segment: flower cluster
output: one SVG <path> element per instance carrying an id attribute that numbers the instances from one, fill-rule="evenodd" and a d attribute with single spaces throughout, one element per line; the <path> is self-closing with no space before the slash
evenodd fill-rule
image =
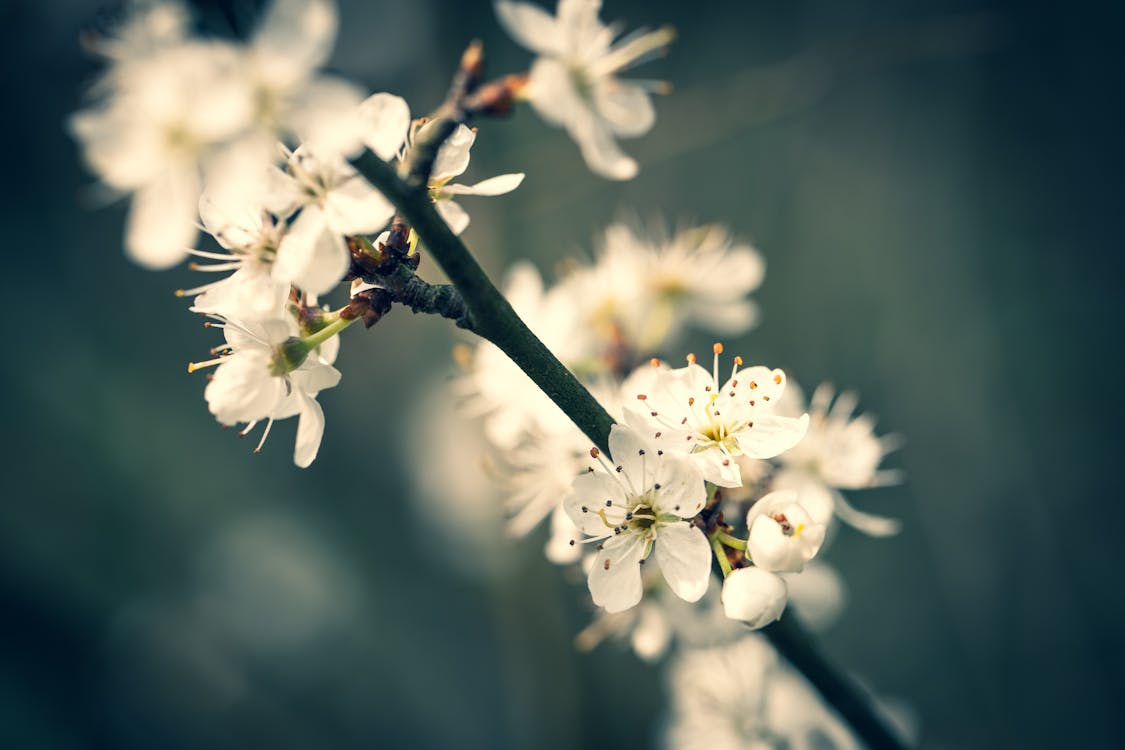
<path id="1" fill-rule="evenodd" d="M 669 28 L 623 36 L 599 19 L 600 0 L 559 0 L 556 16 L 523 2 L 496 1 L 496 14 L 515 40 L 538 55 L 528 72 L 485 82 L 480 45 L 469 45 L 444 102 L 430 117 L 414 117 L 402 97 L 366 91 L 322 70 L 330 56 L 339 19 L 332 0 L 273 0 L 248 38 L 240 41 L 197 35 L 187 9 L 176 0 L 135 0 L 133 15 L 115 32 L 93 42 L 106 62 L 88 105 L 68 122 L 89 165 L 109 193 L 131 199 L 124 246 L 131 259 L 150 269 L 170 268 L 185 260 L 213 280 L 176 292 L 226 338 L 188 372 L 212 367 L 203 396 L 217 421 L 247 434 L 264 422 L 258 452 L 276 420 L 298 417 L 294 463 L 307 468 L 318 454 L 326 423 L 317 395 L 338 384 L 339 333 L 359 319 L 371 327 L 397 304 L 447 317 L 488 339 L 465 351 L 456 388 L 464 413 L 480 422 L 488 464 L 504 495 L 509 533 L 524 536 L 551 517 L 547 557 L 560 565 L 581 565 L 598 614 L 578 643 L 590 647 L 609 634 L 626 638 L 648 660 L 663 657 L 674 639 L 690 646 L 713 646 L 778 620 L 790 599 L 815 590 L 825 612 L 842 599 L 831 573 L 796 579 L 824 546 L 834 517 L 875 536 L 895 533 L 898 524 L 854 509 L 842 493 L 895 481 L 896 474 L 878 468 L 895 441 L 875 436 L 873 418 L 854 415 L 856 396 L 818 387 L 807 406 L 783 370 L 734 359 L 727 371 L 716 342 L 710 370 L 689 353 L 682 368 L 661 360 L 692 331 L 741 338 L 758 322 L 752 294 L 762 283 L 766 265 L 757 251 L 718 225 L 651 231 L 623 221 L 606 228 L 592 263 L 577 263 L 552 287 L 525 261 L 512 267 L 505 290 L 511 306 L 615 421 L 601 452 L 540 387 L 497 346 L 509 335 L 534 345 L 485 278 L 449 285 L 428 285 L 417 274 L 423 249 L 463 255 L 462 268 L 476 265 L 457 237 L 471 224 L 462 197 L 504 195 L 522 185 L 522 172 L 462 184 L 476 136 L 474 118 L 507 113 L 520 98 L 574 139 L 592 172 L 611 179 L 630 179 L 639 169 L 616 140 L 645 134 L 655 123 L 651 95 L 664 85 L 621 79 L 618 74 L 663 52 L 674 36 Z M 736 742 L 783 736 L 800 745 L 804 734 L 786 734 L 761 715 Z M 678 697 L 679 727 L 712 722 L 719 697 L 698 711 Z M 322 305 L 345 282 L 351 282 L 346 305 Z M 784 676 L 753 699 L 772 707 Z M 510 325 L 483 325 L 490 310 Z M 808 730 L 829 731 L 819 715 Z"/>
<path id="2" fill-rule="evenodd" d="M 591 454 L 589 442 L 536 386 L 493 345 L 482 341 L 464 358 L 465 372 L 459 383 L 466 415 L 481 419 L 489 447 L 487 460 L 505 498 L 511 534 L 524 535 L 551 516 L 547 555 L 554 563 L 584 565 L 593 602 L 605 612 L 583 639 L 629 631 L 645 656 L 662 655 L 674 632 L 673 599 L 696 603 L 710 590 L 713 565 L 726 575 L 717 605 L 729 617 L 759 628 L 781 617 L 795 578 L 824 545 L 834 514 L 872 534 L 892 533 L 895 522 L 860 513 L 847 503 L 839 491 L 882 484 L 895 476 L 877 469 L 891 442 L 874 436 L 871 418 L 850 419 L 852 396 L 826 412 L 827 389 L 821 387 L 806 414 L 799 390 L 780 369 L 745 365 L 741 357 L 721 371 L 722 345 L 714 345 L 712 367 L 704 369 L 692 354 L 683 368 L 647 357 L 668 350 L 687 331 L 701 328 L 736 337 L 745 333 L 757 322 L 757 309 L 748 295 L 763 282 L 764 264 L 758 252 L 714 225 L 649 236 L 625 223 L 607 229 L 593 264 L 575 266 L 549 289 L 531 265 L 518 265 L 508 278 L 507 295 L 516 310 L 562 362 L 579 375 L 617 423 L 610 434 L 609 455 Z M 701 627 L 723 631 L 715 617 Z M 740 536 L 730 520 L 745 521 Z"/>

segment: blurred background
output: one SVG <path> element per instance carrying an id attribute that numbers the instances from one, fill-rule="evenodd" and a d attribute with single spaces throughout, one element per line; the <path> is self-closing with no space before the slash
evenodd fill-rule
<path id="1" fill-rule="evenodd" d="M 673 82 L 650 135 L 624 145 L 643 165 L 638 180 L 612 184 L 588 174 L 571 142 L 523 109 L 509 121 L 483 123 L 468 178 L 524 170 L 527 182 L 506 199 L 464 201 L 474 220 L 465 237 L 496 276 L 515 258 L 530 257 L 549 275 L 567 256 L 587 256 L 602 226 L 621 215 L 725 223 L 760 249 L 768 263 L 759 329 L 727 349 L 790 371 L 808 387 L 823 380 L 860 391 L 862 406 L 907 442 L 889 463 L 906 471 L 906 484 L 852 496 L 865 509 L 902 518 L 902 535 L 876 541 L 844 528 L 827 556 L 847 580 L 849 609 L 823 640 L 832 657 L 878 691 L 912 706 L 925 748 L 1103 746 L 1117 744 L 1124 654 L 1124 507 L 1114 474 L 1122 449 L 1118 366 L 1121 178 L 1120 16 L 1092 3 L 893 1 L 693 2 L 606 0 L 603 17 L 635 26 L 672 23 L 681 33 L 671 56 L 636 73 Z M 293 422 L 279 424 L 261 456 L 214 422 L 201 398 L 204 380 L 184 370 L 216 341 L 170 292 L 196 282 L 186 269 L 154 274 L 129 265 L 121 251 L 125 205 L 100 206 L 63 123 L 97 70 L 77 38 L 115 9 L 89 0 L 5 0 L 0 6 L 5 176 L 0 203 L 9 340 L 0 364 L 4 433 L 0 527 L 0 746 L 29 748 L 644 747 L 657 741 L 665 695 L 659 672 L 613 644 L 576 654 L 571 640 L 590 618 L 585 592 L 542 558 L 542 539 L 506 541 L 485 511 L 435 508 L 414 468 L 473 478 L 474 467 L 428 462 L 428 447 L 446 436 L 442 405 L 424 401 L 453 369 L 451 349 L 461 338 L 447 323 L 398 310 L 371 331 L 345 334 L 341 386 L 321 396 L 329 423 L 319 460 L 305 472 L 291 465 Z M 526 68 L 530 56 L 502 33 L 487 2 L 340 0 L 342 28 L 333 67 L 374 90 L 401 93 L 419 113 L 437 104 L 464 43 L 480 36 L 495 74 Z M 220 28 L 230 5 L 210 0 L 195 5 Z"/>

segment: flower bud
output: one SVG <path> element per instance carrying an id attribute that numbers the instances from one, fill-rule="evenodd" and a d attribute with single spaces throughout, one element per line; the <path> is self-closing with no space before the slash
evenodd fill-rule
<path id="1" fill-rule="evenodd" d="M 721 595 L 721 599 L 726 617 L 743 621 L 752 628 L 758 629 L 779 619 L 786 605 L 787 599 L 787 587 L 783 579 L 776 575 L 757 567 L 748 567 L 735 570 L 725 579 Z"/>

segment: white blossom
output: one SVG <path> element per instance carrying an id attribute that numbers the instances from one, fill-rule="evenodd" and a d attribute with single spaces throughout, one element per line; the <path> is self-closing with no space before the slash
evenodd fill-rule
<path id="1" fill-rule="evenodd" d="M 743 484 L 737 458 L 744 455 L 754 458 L 770 458 L 788 450 L 804 436 L 809 421 L 806 415 L 796 418 L 778 416 L 773 408 L 785 388 L 785 374 L 780 370 L 757 366 L 740 369 L 741 359 L 737 356 L 731 376 L 724 381 L 719 378 L 719 357 L 722 347 L 716 343 L 713 373 L 695 364 L 693 355 L 685 368 L 672 369 L 653 362 L 658 374 L 649 391 L 636 394 L 640 406 L 625 405 L 626 423 L 654 438 L 663 449 L 689 453 L 700 468 L 706 480 L 720 486 L 737 487 Z"/>
<path id="2" fill-rule="evenodd" d="M 476 132 L 462 124 L 454 132 L 442 145 L 437 154 L 428 184 L 430 195 L 438 212 L 456 235 L 460 234 L 470 223 L 469 215 L 454 198 L 458 196 L 498 196 L 515 190 L 522 182 L 525 176 L 521 173 L 499 175 L 471 185 L 464 185 L 450 182 L 456 177 L 462 174 L 468 167 L 470 156 L 469 151 L 476 138 Z"/>
<path id="3" fill-rule="evenodd" d="M 524 179 L 523 173 L 501 175 L 470 185 L 452 183 L 452 179 L 467 171 L 470 159 L 470 150 L 476 138 L 476 132 L 461 123 L 440 147 L 434 161 L 428 183 L 428 190 L 436 209 L 455 234 L 460 234 L 469 225 L 470 217 L 453 197 L 463 195 L 495 196 L 514 191 Z M 365 144 L 384 160 L 408 158 L 414 142 L 427 128 L 432 127 L 432 121 L 412 129 L 409 108 L 405 100 L 390 94 L 383 93 L 370 96 L 360 107 L 360 120 L 363 124 Z"/>
<path id="4" fill-rule="evenodd" d="M 668 671 L 672 718 L 667 730 L 666 745 L 670 750 L 812 750 L 820 748 L 839 750 L 857 750 L 860 746 L 847 728 L 820 700 L 807 683 L 779 658 L 760 636 L 751 635 L 732 644 L 684 651 Z"/>
<path id="5" fill-rule="evenodd" d="M 746 517 L 746 524 L 749 531 L 747 549 L 755 566 L 773 572 L 800 572 L 805 564 L 816 555 L 824 541 L 827 527 L 823 524 L 815 522 L 797 501 L 797 493 L 789 491 L 776 491 L 765 496 L 752 505 Z"/>
<path id="6" fill-rule="evenodd" d="M 577 287 L 573 294 L 582 304 L 592 329 L 605 337 L 618 336 L 637 352 L 657 351 L 680 334 L 685 327 L 693 325 L 724 335 L 743 335 L 757 320 L 757 306 L 747 296 L 761 285 L 766 266 L 759 253 L 747 244 L 736 242 L 725 228 L 715 225 L 686 228 L 666 236 L 657 228 L 647 236 L 628 223 L 616 223 L 607 228 L 596 264 L 575 271 L 563 283 Z"/>
<path id="7" fill-rule="evenodd" d="M 509 33 L 518 43 L 539 55 L 531 68 L 526 95 L 541 117 L 550 124 L 564 128 L 578 145 L 587 164 L 597 174 L 615 180 L 631 179 L 637 173 L 637 163 L 618 149 L 615 138 L 643 136 L 654 125 L 655 115 L 650 98 L 651 84 L 620 79 L 616 75 L 661 53 L 674 36 L 671 29 L 629 35 L 615 44 L 616 29 L 599 21 L 600 0 L 559 0 L 556 16 L 552 16 L 539 7 L 528 3 L 500 0 L 496 4 L 498 18 Z"/>
<path id="8" fill-rule="evenodd" d="M 347 271 L 351 259 L 343 236 L 371 233 L 382 229 L 394 214 L 394 206 L 362 177 L 340 154 L 330 151 L 319 153 L 307 143 L 289 155 L 284 171 L 274 168 L 272 188 L 266 198 L 266 205 L 274 215 L 285 217 L 300 209 L 281 242 L 273 266 L 273 276 L 279 281 L 290 283 L 311 294 L 323 294 L 335 287 Z"/>
<path id="9" fill-rule="evenodd" d="M 223 425 L 247 424 L 240 434 L 247 435 L 260 421 L 266 421 L 264 432 L 255 452 L 260 451 L 275 420 L 299 416 L 293 462 L 304 469 L 316 458 L 324 430 L 324 414 L 316 399 L 319 391 L 336 386 L 341 374 L 316 350 L 310 351 L 300 365 L 291 370 L 286 368 L 282 346 L 298 333 L 296 323 L 289 315 L 280 318 L 252 323 L 227 319 L 216 326 L 223 329 L 226 340 L 225 354 L 214 360 L 189 365 L 189 372 L 210 366 L 217 366 L 203 394 L 210 410 Z"/>
<path id="10" fill-rule="evenodd" d="M 808 406 L 810 423 L 806 437 L 791 450 L 778 457 L 780 468 L 772 482 L 774 488 L 798 491 L 800 502 L 816 520 L 826 524 L 834 514 L 846 523 L 872 536 L 888 536 L 899 532 L 899 521 L 859 511 L 848 502 L 841 490 L 854 490 L 896 483 L 901 478 L 899 472 L 878 469 L 883 457 L 898 445 L 895 436 L 877 437 L 874 430 L 875 420 L 870 414 L 853 415 L 858 399 L 853 392 L 844 392 L 833 398 L 834 392 L 830 385 L 822 384 L 816 389 Z M 778 406 L 779 413 L 794 414 L 804 411 L 804 400 L 800 389 L 791 383 Z"/>
<path id="11" fill-rule="evenodd" d="M 133 194 L 125 237 L 126 251 L 133 260 L 148 268 L 167 268 L 183 260 L 196 237 L 196 211 L 204 181 L 226 172 L 216 147 L 243 131 L 252 116 L 252 101 L 239 73 L 240 57 L 235 45 L 194 39 L 172 43 L 152 51 L 138 40 L 130 41 L 124 54 L 143 48 L 144 55 L 115 59 L 100 88 L 105 97 L 101 102 L 72 116 L 68 125 L 81 144 L 86 161 L 107 187 L 119 194 Z"/>
<path id="12" fill-rule="evenodd" d="M 588 537 L 587 541 L 601 541 L 587 582 L 594 602 L 610 613 L 624 611 L 642 600 L 641 566 L 652 552 L 671 591 L 686 601 L 696 601 L 706 592 L 710 579 L 711 548 L 701 530 L 686 522 L 702 509 L 707 496 L 701 475 L 691 462 L 678 455 L 664 452 L 644 441 L 636 432 L 620 424 L 612 427 L 608 446 L 615 465 L 603 464 L 600 470 L 591 469 L 574 480 L 572 493 L 566 500 L 566 509 L 572 520 Z"/>
<path id="13" fill-rule="evenodd" d="M 785 581 L 779 576 L 760 567 L 753 566 L 737 569 L 731 572 L 724 581 L 721 596 L 725 614 L 728 618 L 745 622 L 752 628 L 761 628 L 779 619 L 786 605 L 787 599 L 787 589 Z"/>

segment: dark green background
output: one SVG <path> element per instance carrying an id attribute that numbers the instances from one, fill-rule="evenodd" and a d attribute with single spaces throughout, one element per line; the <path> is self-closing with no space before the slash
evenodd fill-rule
<path id="1" fill-rule="evenodd" d="M 1120 742 L 1123 597 L 1120 380 L 1121 20 L 1090 2 L 609 2 L 602 16 L 634 26 L 670 22 L 681 32 L 671 57 L 635 74 L 672 80 L 677 91 L 659 102 L 656 130 L 626 146 L 643 164 L 638 180 L 620 185 L 588 174 L 571 143 L 528 113 L 482 127 L 471 176 L 526 170 L 527 182 L 508 198 L 464 201 L 475 221 L 465 236 L 494 274 L 524 255 L 548 271 L 621 213 L 724 222 L 759 246 L 768 262 L 762 327 L 727 349 L 791 371 L 807 385 L 823 379 L 858 389 L 882 427 L 908 439 L 892 462 L 910 475 L 906 485 L 853 496 L 865 508 L 902 517 L 903 535 L 879 542 L 845 530 L 827 556 L 846 576 L 851 604 L 825 646 L 877 690 L 913 705 L 926 747 L 1104 747 Z M 661 721 L 661 674 L 613 646 L 575 655 L 570 638 L 586 622 L 585 595 L 540 556 L 540 539 L 510 543 L 484 576 L 467 545 L 444 545 L 414 510 L 408 466 L 441 423 L 409 420 L 411 405 L 451 368 L 449 325 L 398 311 L 373 330 L 345 335 L 341 386 L 322 395 L 329 422 L 320 460 L 306 472 L 291 466 L 292 424 L 281 425 L 260 456 L 213 422 L 185 365 L 214 342 L 170 291 L 195 281 L 185 269 L 153 275 L 122 258 L 123 205 L 94 210 L 90 181 L 61 125 L 96 69 L 78 50 L 78 34 L 104 11 L 94 2 L 10 0 L 0 5 L 4 242 L 3 499 L 0 503 L 0 745 L 31 748 L 628 747 L 651 745 Z M 437 103 L 463 43 L 481 36 L 496 74 L 525 66 L 529 56 L 501 33 L 486 3 L 345 1 L 336 68 L 373 89 L 402 93 L 419 112 Z M 208 20 L 222 24 L 222 8 L 203 2 Z"/>

